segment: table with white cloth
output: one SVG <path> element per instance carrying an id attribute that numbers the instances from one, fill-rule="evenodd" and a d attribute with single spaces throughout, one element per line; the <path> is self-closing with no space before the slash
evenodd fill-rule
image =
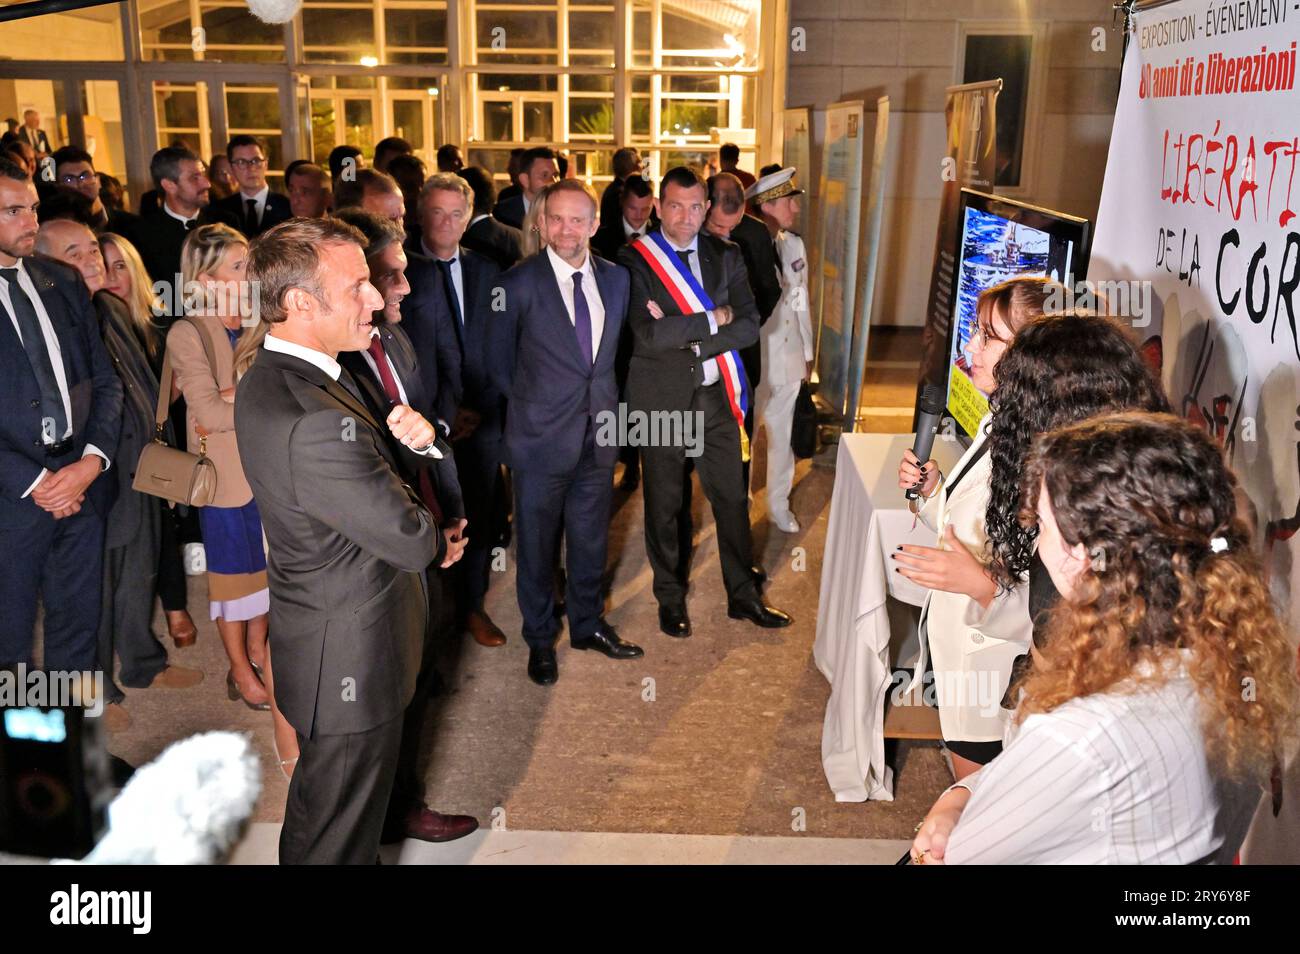
<path id="1" fill-rule="evenodd" d="M 920 608 L 927 591 L 895 571 L 889 555 L 901 544 L 936 546 L 936 534 L 912 515 L 903 492 L 898 486 L 898 465 L 916 438 L 909 434 L 843 434 L 840 439 L 821 577 L 814 661 L 831 686 L 822 733 L 822 761 L 827 780 L 838 801 L 893 800 L 893 774 L 885 760 L 885 702 L 892 684 L 891 639 L 902 658 L 916 655 L 915 613 L 900 616 L 908 622 L 890 624 L 900 603 Z M 947 475 L 960 458 L 961 446 L 954 440 L 936 439 L 931 455 Z M 901 626 L 908 626 L 910 632 L 895 632 Z"/>

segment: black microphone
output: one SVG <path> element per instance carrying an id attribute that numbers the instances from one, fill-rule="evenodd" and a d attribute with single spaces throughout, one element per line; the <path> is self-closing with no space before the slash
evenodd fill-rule
<path id="1" fill-rule="evenodd" d="M 945 401 L 945 391 L 941 386 L 933 384 L 925 384 L 917 403 L 917 433 L 913 448 L 913 452 L 922 466 L 928 460 L 932 450 L 934 439 L 942 419 Z M 919 489 L 924 479 L 905 491 L 906 500 L 916 500 L 919 496 Z"/>

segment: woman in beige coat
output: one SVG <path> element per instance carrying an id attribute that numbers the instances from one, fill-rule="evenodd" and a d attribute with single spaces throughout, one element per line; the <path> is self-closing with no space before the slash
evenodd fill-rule
<path id="1" fill-rule="evenodd" d="M 253 294 L 245 275 L 248 247 L 245 237 L 226 225 L 202 226 L 189 233 L 181 254 L 187 315 L 173 323 L 167 338 L 167 349 L 174 371 L 174 388 L 183 393 L 188 409 L 187 447 L 191 453 L 205 453 L 216 468 L 217 484 L 214 501 L 199 510 L 206 559 L 211 619 L 216 620 L 230 666 L 227 678 L 228 695 L 255 709 L 270 709 L 270 695 L 260 676 L 266 658 L 269 594 L 260 518 L 241 465 L 234 428 L 235 367 L 238 354 L 255 345 L 256 325 L 247 321 Z"/>

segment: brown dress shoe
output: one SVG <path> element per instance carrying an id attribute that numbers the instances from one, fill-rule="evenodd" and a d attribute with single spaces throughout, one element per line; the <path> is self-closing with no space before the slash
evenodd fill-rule
<path id="1" fill-rule="evenodd" d="M 197 637 L 197 630 L 193 620 L 188 611 L 188 610 L 169 611 L 165 613 L 170 637 L 177 648 L 184 648 L 195 644 Z"/>
<path id="2" fill-rule="evenodd" d="M 471 816 L 459 815 L 445 815 L 421 805 L 408 810 L 404 819 L 386 821 L 380 843 L 389 844 L 409 838 L 430 842 L 447 842 L 467 836 L 478 828 L 478 821 Z"/>
<path id="3" fill-rule="evenodd" d="M 204 675 L 201 670 L 175 665 L 169 665 L 156 675 L 150 684 L 149 688 L 162 688 L 181 689 L 190 688 L 199 684 L 203 681 Z"/>
<path id="4" fill-rule="evenodd" d="M 104 710 L 103 715 L 105 728 L 111 733 L 126 731 L 131 725 L 131 717 L 119 703 L 109 703 Z"/>
<path id="5" fill-rule="evenodd" d="M 483 611 L 470 611 L 466 619 L 466 628 L 471 634 L 477 643 L 485 647 L 498 647 L 506 643 L 507 637 L 492 621 Z"/>

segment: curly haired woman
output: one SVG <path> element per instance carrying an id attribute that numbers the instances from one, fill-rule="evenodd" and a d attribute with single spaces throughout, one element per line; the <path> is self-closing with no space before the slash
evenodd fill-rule
<path id="1" fill-rule="evenodd" d="M 1016 716 L 1021 728 L 999 758 L 942 794 L 919 829 L 911 854 L 919 863 L 1230 863 L 1243 840 L 1271 769 L 1295 734 L 1298 691 L 1294 660 L 1251 544 L 1250 525 L 1238 515 L 1235 480 L 1210 436 L 1171 415 L 1127 413 L 1087 420 L 1037 439 L 1021 479 L 1020 527 L 1037 532 L 1038 555 L 1063 599 L 1054 609 Z"/>

